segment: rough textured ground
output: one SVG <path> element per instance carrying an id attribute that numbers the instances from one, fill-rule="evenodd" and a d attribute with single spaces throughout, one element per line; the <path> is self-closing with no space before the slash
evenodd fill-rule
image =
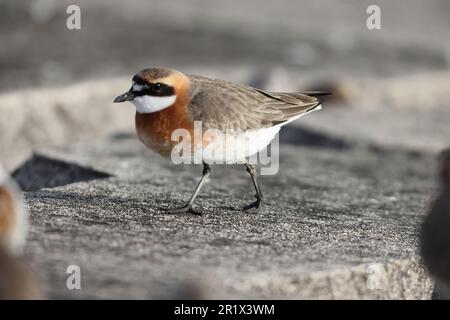
<path id="1" fill-rule="evenodd" d="M 40 168 L 44 167 L 42 156 L 114 175 L 110 178 L 94 180 L 26 193 L 26 200 L 31 213 L 32 226 L 25 257 L 44 282 L 50 297 L 119 298 L 196 297 L 219 298 L 430 298 L 431 282 L 417 262 L 418 227 L 423 216 L 432 187 L 434 160 L 430 154 L 382 148 L 361 144 L 346 148 L 331 148 L 325 144 L 308 147 L 282 143 L 281 148 L 281 167 L 278 175 L 261 177 L 268 205 L 261 214 L 242 213 L 239 208 L 253 199 L 251 185 L 244 168 L 218 166 L 195 204 L 204 216 L 164 214 L 162 209 L 182 204 L 190 196 L 201 168 L 189 166 L 174 166 L 147 150 L 131 135 L 121 135 L 99 142 L 41 151 L 39 160 Z M 68 291 L 65 286 L 65 268 L 70 264 L 80 265 L 82 272 L 82 291 Z M 287 129 L 286 136 L 292 133 Z"/>

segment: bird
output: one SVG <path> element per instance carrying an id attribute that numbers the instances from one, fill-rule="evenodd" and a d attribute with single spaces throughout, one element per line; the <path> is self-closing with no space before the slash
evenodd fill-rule
<path id="1" fill-rule="evenodd" d="M 439 158 L 438 175 L 440 187 L 437 195 L 430 205 L 429 213 L 425 218 L 422 227 L 420 239 L 420 250 L 423 261 L 429 272 L 437 280 L 436 285 L 440 290 L 439 295 L 445 299 L 450 299 L 450 234 L 448 231 L 450 227 L 450 149 L 446 149 L 440 153 Z"/>
<path id="2" fill-rule="evenodd" d="M 13 180 L 7 175 L 5 170 L 0 165 L 0 242 L 6 246 L 11 252 L 17 255 L 21 254 L 26 241 L 26 237 L 28 230 L 28 219 L 27 212 L 23 204 L 22 196 L 19 188 Z"/>
<path id="3" fill-rule="evenodd" d="M 22 197 L 19 189 L 0 166 L 0 300 L 7 299 L 38 299 L 42 298 L 41 292 L 33 274 L 27 266 L 23 263 L 19 257 L 22 253 L 26 238 L 28 227 L 28 222 L 27 213 L 24 207 Z"/>
<path id="4" fill-rule="evenodd" d="M 141 142 L 148 148 L 164 157 L 172 157 L 179 142 L 172 137 L 173 132 L 180 129 L 190 134 L 187 144 L 191 146 L 190 154 L 183 154 L 184 157 L 197 158 L 199 154 L 203 165 L 202 176 L 189 200 L 183 206 L 167 210 L 168 213 L 185 213 L 202 214 L 193 209 L 193 204 L 203 185 L 210 175 L 212 165 L 223 161 L 228 164 L 243 164 L 249 174 L 256 193 L 256 201 L 242 208 L 244 211 L 251 210 L 258 212 L 262 209 L 263 197 L 255 166 L 248 159 L 268 146 L 283 126 L 313 111 L 321 109 L 322 101 L 321 96 L 328 95 L 328 92 L 313 91 L 300 93 L 271 92 L 232 82 L 198 75 L 187 75 L 180 71 L 163 67 L 144 69 L 133 76 L 131 87 L 128 91 L 116 97 L 113 102 L 118 103 L 129 101 L 136 107 L 135 121 L 136 133 Z M 200 137 L 196 136 L 196 123 L 201 124 Z M 218 133 L 224 133 L 227 140 Z M 196 139 L 202 139 L 199 144 Z"/>

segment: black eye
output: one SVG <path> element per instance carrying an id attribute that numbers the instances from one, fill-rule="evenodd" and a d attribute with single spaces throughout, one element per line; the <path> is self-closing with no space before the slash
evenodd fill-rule
<path id="1" fill-rule="evenodd" d="M 152 85 L 152 89 L 156 92 L 161 92 L 163 88 L 163 85 L 160 83 L 156 83 Z"/>

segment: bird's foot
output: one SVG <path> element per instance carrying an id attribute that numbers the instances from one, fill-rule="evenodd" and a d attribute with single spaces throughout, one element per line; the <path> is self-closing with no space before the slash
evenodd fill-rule
<path id="1" fill-rule="evenodd" d="M 173 214 L 177 214 L 190 213 L 196 215 L 202 215 L 201 213 L 194 210 L 193 210 L 191 205 L 189 204 L 187 204 L 181 207 L 168 209 L 167 208 L 166 213 Z"/>
<path id="2" fill-rule="evenodd" d="M 244 206 L 242 209 L 243 211 L 247 211 L 251 209 L 255 209 L 254 211 L 255 213 L 259 213 L 260 212 L 262 208 L 263 200 L 259 198 L 257 198 L 257 200 L 253 202 L 248 205 Z"/>

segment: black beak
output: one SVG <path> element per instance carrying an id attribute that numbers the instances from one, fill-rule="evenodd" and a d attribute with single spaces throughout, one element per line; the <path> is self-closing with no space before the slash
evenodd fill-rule
<path id="1" fill-rule="evenodd" d="M 129 91 L 125 93 L 116 97 L 113 102 L 115 103 L 119 103 L 121 102 L 133 100 L 135 96 L 133 92 L 131 91 Z"/>

